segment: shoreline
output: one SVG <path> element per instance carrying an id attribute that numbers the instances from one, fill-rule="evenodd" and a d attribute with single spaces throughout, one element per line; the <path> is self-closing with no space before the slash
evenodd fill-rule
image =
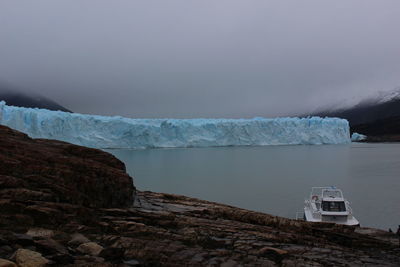
<path id="1" fill-rule="evenodd" d="M 41 257 L 59 265 L 75 266 L 197 266 L 230 264 L 229 266 L 292 266 L 328 265 L 332 264 L 336 266 L 396 266 L 400 261 L 398 240 L 394 234 L 374 228 L 354 227 L 325 223 L 309 223 L 247 210 L 212 202 L 177 195 L 137 191 L 134 206 L 129 208 L 84 208 L 80 206 L 43 202 L 35 203 L 36 209 L 32 214 L 35 218 L 42 215 L 42 223 L 33 225 L 11 225 L 2 228 L 0 235 L 2 242 L 6 241 L 10 247 L 30 250 L 34 248 Z M 4 254 L 4 246 L 0 246 L 0 258 L 17 259 L 15 254 Z M 50 212 L 48 217 L 43 217 L 43 212 Z M 58 223 L 52 222 L 54 218 Z"/>
<path id="2" fill-rule="evenodd" d="M 26 135 L 0 125 L 0 249 L 0 263 L 9 266 L 25 266 L 34 262 L 38 266 L 94 266 L 98 267 L 125 266 L 325 266 L 398 266 L 400 259 L 399 241 L 395 234 L 376 229 L 354 227 L 324 223 L 309 223 L 178 195 L 137 191 L 126 171 L 125 165 L 114 156 L 101 150 L 87 148 L 53 140 L 31 139 Z"/>

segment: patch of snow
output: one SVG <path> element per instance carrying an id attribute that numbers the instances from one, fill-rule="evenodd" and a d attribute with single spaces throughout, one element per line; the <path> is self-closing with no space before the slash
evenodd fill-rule
<path id="1" fill-rule="evenodd" d="M 400 99 L 400 87 L 391 91 L 385 92 L 386 91 L 381 91 L 377 93 L 377 94 L 374 98 L 376 99 L 378 104 L 380 104 L 388 102 L 395 100 Z"/>
<path id="2" fill-rule="evenodd" d="M 367 94 L 362 97 L 358 96 L 349 96 L 334 103 L 317 107 L 312 113 L 314 114 L 323 113 L 327 113 L 325 112 L 331 113 L 345 111 L 352 108 L 359 106 L 370 106 L 382 104 L 395 100 L 400 100 L 400 86 L 391 90 L 380 91 L 376 91 L 372 93 Z"/>

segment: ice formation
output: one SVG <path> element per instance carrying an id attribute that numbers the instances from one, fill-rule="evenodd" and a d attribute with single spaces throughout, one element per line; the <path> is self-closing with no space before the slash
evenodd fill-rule
<path id="1" fill-rule="evenodd" d="M 354 142 L 365 140 L 368 137 L 365 135 L 354 132 L 351 136 L 351 141 Z"/>
<path id="2" fill-rule="evenodd" d="M 143 148 L 192 147 L 231 146 L 274 145 L 321 144 L 339 144 L 350 143 L 349 125 L 347 120 L 335 118 L 321 118 L 317 117 L 305 118 L 279 118 L 271 119 L 265 118 L 243 119 L 133 119 L 121 117 L 112 117 L 81 114 L 8 106 L 4 102 L 0 102 L 0 124 L 4 125 L 25 133 L 34 138 L 55 139 L 93 148 L 128 148 L 132 149 Z"/>

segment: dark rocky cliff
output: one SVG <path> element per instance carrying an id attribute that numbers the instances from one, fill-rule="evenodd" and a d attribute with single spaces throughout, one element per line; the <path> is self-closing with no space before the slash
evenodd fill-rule
<path id="1" fill-rule="evenodd" d="M 0 125 L 0 183 L 1 187 L 0 197 L 28 201 L 42 201 L 73 204 L 96 208 L 127 207 L 132 205 L 134 196 L 134 188 L 132 180 L 126 173 L 124 164 L 108 153 L 98 150 L 77 146 L 59 141 L 32 139 L 26 135 Z"/>
<path id="2" fill-rule="evenodd" d="M 125 172 L 124 165 L 114 157 L 104 152 L 55 141 L 31 139 L 25 135 L 5 127 L 0 127 L 0 266 L 67 266 L 143 266 L 399 266 L 400 260 L 398 240 L 394 234 L 374 229 L 349 227 L 331 224 L 314 224 L 282 218 L 182 196 L 148 192 L 136 192 L 131 179 Z"/>

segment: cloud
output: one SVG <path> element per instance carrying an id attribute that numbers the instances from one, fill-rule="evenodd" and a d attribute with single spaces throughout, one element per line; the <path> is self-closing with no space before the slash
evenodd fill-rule
<path id="1" fill-rule="evenodd" d="M 342 2 L 302 1 L 237 1 L 231 0 L 207 1 L 152 1 L 51 1 L 44 1 L 3 1 L 0 5 L 0 78 L 25 89 L 43 94 L 78 112 L 137 117 L 245 117 L 291 115 L 334 103 L 342 99 L 358 97 L 375 90 L 390 89 L 399 85 L 400 57 L 400 37 L 398 33 L 400 1 L 346 1 Z"/>

